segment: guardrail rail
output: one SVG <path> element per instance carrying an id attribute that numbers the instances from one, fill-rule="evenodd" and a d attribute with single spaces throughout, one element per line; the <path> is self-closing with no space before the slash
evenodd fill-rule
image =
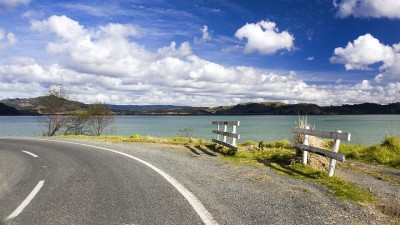
<path id="1" fill-rule="evenodd" d="M 213 121 L 212 124 L 217 126 L 217 129 L 212 131 L 215 135 L 216 133 L 216 137 L 211 140 L 216 143 L 224 146 L 234 150 L 237 150 L 236 140 L 240 139 L 240 135 L 235 132 L 237 132 L 237 128 L 240 124 L 240 121 Z M 231 127 L 230 132 L 228 132 L 228 127 Z M 232 141 L 228 142 L 228 137 Z M 222 140 L 220 139 L 221 137 L 222 135 Z"/>

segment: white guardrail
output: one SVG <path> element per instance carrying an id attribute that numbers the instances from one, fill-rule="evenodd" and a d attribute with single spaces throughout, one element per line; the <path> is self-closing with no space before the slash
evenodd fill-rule
<path id="1" fill-rule="evenodd" d="M 297 143 L 292 143 L 292 146 L 298 149 L 303 151 L 302 162 L 305 166 L 307 163 L 307 153 L 308 151 L 330 158 L 329 171 L 328 173 L 329 177 L 333 176 L 336 163 L 336 160 L 343 162 L 345 159 L 345 154 L 338 153 L 339 149 L 340 142 L 341 140 L 346 141 L 350 141 L 351 135 L 350 133 L 343 133 L 339 129 L 337 132 L 323 131 L 314 130 L 299 128 L 293 128 L 292 133 L 304 135 L 303 144 Z M 334 142 L 332 151 L 315 147 L 309 146 L 308 143 L 308 136 L 314 136 L 323 138 L 334 139 Z"/>
<path id="2" fill-rule="evenodd" d="M 212 125 L 217 125 L 217 129 L 212 131 L 213 133 L 217 135 L 215 140 L 213 137 L 212 141 L 218 144 L 225 146 L 234 150 L 237 150 L 236 142 L 239 138 L 240 140 L 240 135 L 236 133 L 237 131 L 237 127 L 240 125 L 240 121 L 214 121 L 213 120 Z M 228 132 L 228 127 L 231 127 L 230 132 Z M 228 137 L 232 141 L 228 142 Z M 220 139 L 221 137 L 222 135 L 222 140 Z"/>

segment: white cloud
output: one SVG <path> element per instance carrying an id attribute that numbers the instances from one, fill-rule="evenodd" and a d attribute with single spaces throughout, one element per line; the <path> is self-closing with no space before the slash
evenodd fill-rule
<path id="1" fill-rule="evenodd" d="M 197 36 L 194 40 L 194 42 L 197 44 L 202 44 L 206 43 L 206 42 L 211 40 L 211 35 L 208 30 L 208 26 L 205 26 L 205 24 L 201 30 L 202 32 L 202 36 L 201 38 L 197 38 Z"/>
<path id="2" fill-rule="evenodd" d="M 337 1 L 339 0 L 334 0 L 334 5 L 338 10 L 337 15 L 342 18 L 350 16 L 359 17 L 368 17 L 379 18 L 383 17 L 392 18 L 400 18 L 400 0 L 343 0 Z"/>
<path id="3" fill-rule="evenodd" d="M 82 26 L 77 22 L 69 18 L 64 15 L 60 16 L 57 16 L 53 15 L 46 20 L 40 21 L 35 20 L 31 22 L 31 28 L 40 32 L 45 33 L 54 33 L 59 37 L 66 40 L 72 40 L 83 37 L 87 34 L 86 33 L 83 26 Z"/>
<path id="4" fill-rule="evenodd" d="M 0 27 L 0 48 L 3 45 L 12 45 L 16 44 L 18 40 L 17 39 L 15 35 L 15 34 L 9 32 L 8 34 L 3 28 L 2 30 Z"/>
<path id="5" fill-rule="evenodd" d="M 345 64 L 346 70 L 352 70 L 356 69 L 361 70 L 367 70 L 369 65 L 376 63 L 383 62 L 389 62 L 393 60 L 393 52 L 392 47 L 381 44 L 378 39 L 377 39 L 370 34 L 366 34 L 357 38 L 357 39 L 352 42 L 349 42 L 345 48 L 339 47 L 334 49 L 334 56 L 330 58 L 331 63 Z"/>
<path id="6" fill-rule="evenodd" d="M 290 33 L 286 31 L 280 32 L 279 31 L 274 22 L 266 21 L 261 21 L 255 24 L 253 23 L 248 23 L 236 31 L 235 36 L 237 38 L 240 40 L 247 39 L 247 42 L 244 49 L 245 53 L 258 52 L 262 54 L 273 54 L 280 50 L 285 49 L 289 51 L 293 50 L 294 44 L 294 37 Z"/>
<path id="7" fill-rule="evenodd" d="M 177 44 L 173 42 L 168 46 L 151 51 L 135 42 L 135 36 L 139 33 L 134 26 L 121 24 L 107 24 L 103 26 L 86 28 L 66 16 L 53 16 L 44 21 L 32 21 L 32 29 L 53 37 L 52 42 L 47 45 L 47 51 L 52 57 L 54 63 L 45 64 L 29 58 L 18 58 L 0 65 L 0 94 L 1 98 L 16 97 L 29 97 L 41 95 L 47 87 L 61 83 L 67 87 L 78 101 L 89 103 L 101 100 L 108 103 L 121 104 L 172 104 L 202 106 L 210 106 L 234 104 L 251 101 L 278 101 L 290 103 L 309 102 L 324 105 L 336 105 L 344 103 L 351 103 L 373 102 L 386 103 L 398 101 L 400 97 L 400 83 L 387 84 L 369 80 L 354 84 L 347 84 L 343 81 L 330 85 L 311 85 L 298 78 L 294 71 L 277 73 L 244 66 L 227 66 L 206 60 L 194 55 L 188 42 Z M 396 51 L 400 50 L 400 45 L 393 47 Z M 382 75 L 387 76 L 388 68 Z M 396 68 L 392 62 L 390 69 Z"/>
<path id="8" fill-rule="evenodd" d="M 372 69 L 370 65 L 378 64 L 382 65 L 378 68 L 382 73 L 377 76 L 376 79 L 378 81 L 382 81 L 382 79 L 400 79 L 400 44 L 396 44 L 392 46 L 384 45 L 377 39 L 370 34 L 366 34 L 359 37 L 355 40 L 353 42 L 349 42 L 345 48 L 339 47 L 334 49 L 334 55 L 330 59 L 331 63 L 341 64 L 345 65 L 346 70 L 367 70 Z"/>
<path id="9" fill-rule="evenodd" d="M 17 39 L 13 33 L 8 33 L 7 36 L 8 43 L 12 45 L 16 44 L 18 40 Z"/>
<path id="10" fill-rule="evenodd" d="M 313 61 L 314 59 L 314 57 L 312 56 L 308 57 L 307 58 L 308 61 Z"/>
<path id="11" fill-rule="evenodd" d="M 182 57 L 188 56 L 192 54 L 192 51 L 189 43 L 187 42 L 182 43 L 178 49 L 176 49 L 176 42 L 173 42 L 169 45 L 171 46 L 161 48 L 157 50 L 157 52 L 158 58 L 173 57 L 181 58 Z"/>
<path id="12" fill-rule="evenodd" d="M 22 4 L 23 5 L 28 5 L 30 2 L 30 0 L 0 0 L 0 5 L 3 5 L 9 8 L 12 8 Z"/>

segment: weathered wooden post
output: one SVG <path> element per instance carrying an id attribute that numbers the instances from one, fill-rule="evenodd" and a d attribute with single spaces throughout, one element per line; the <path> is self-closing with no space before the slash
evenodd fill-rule
<path id="1" fill-rule="evenodd" d="M 331 177 L 334 175 L 335 166 L 336 164 L 336 160 L 332 158 L 331 158 L 329 166 L 328 176 Z M 339 150 L 340 143 L 340 139 L 336 138 L 334 139 L 333 152 L 337 153 Z M 342 131 L 340 130 L 338 130 L 337 133 L 342 133 Z"/>
<path id="2" fill-rule="evenodd" d="M 221 124 L 217 123 L 217 131 L 220 131 L 220 125 Z M 221 134 L 217 133 L 217 140 L 220 140 L 220 135 Z"/>
<path id="3" fill-rule="evenodd" d="M 223 142 L 226 142 L 227 138 L 228 137 L 224 134 L 227 132 L 227 123 L 224 123 L 224 127 L 223 131 L 224 133 L 223 138 Z"/>
<path id="4" fill-rule="evenodd" d="M 309 152 L 304 150 L 302 156 L 302 163 L 303 165 L 307 165 L 308 153 Z M 304 133 L 303 145 L 308 145 L 308 135 Z M 304 128 L 308 130 L 309 128 L 310 130 L 310 126 L 308 125 Z"/>
<path id="5" fill-rule="evenodd" d="M 233 124 L 232 131 L 233 134 L 236 134 L 236 129 L 238 125 L 239 127 L 240 123 L 240 120 L 239 122 L 238 120 L 237 125 L 236 127 L 236 124 Z M 236 136 L 233 136 L 232 139 L 232 145 L 236 146 L 236 140 L 237 140 Z"/>

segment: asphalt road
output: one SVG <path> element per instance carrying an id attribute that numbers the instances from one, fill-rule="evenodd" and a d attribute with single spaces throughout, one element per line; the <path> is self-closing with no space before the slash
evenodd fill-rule
<path id="1" fill-rule="evenodd" d="M 130 157 L 112 152 L 87 146 L 41 140 L 2 138 L 0 142 L 0 218 L 3 224 L 204 224 L 202 218 L 185 197 L 164 177 L 148 166 Z"/>
<path id="2" fill-rule="evenodd" d="M 235 164 L 224 160 L 222 156 L 213 154 L 200 147 L 189 147 L 133 143 L 117 143 L 80 139 L 32 139 L 0 138 L 0 224 L 115 224 L 218 224 L 222 225 L 263 224 L 390 224 L 381 221 L 381 214 L 376 214 L 368 209 L 351 202 L 338 200 L 325 186 L 311 182 L 304 181 L 281 175 L 269 167 L 255 167 Z"/>

